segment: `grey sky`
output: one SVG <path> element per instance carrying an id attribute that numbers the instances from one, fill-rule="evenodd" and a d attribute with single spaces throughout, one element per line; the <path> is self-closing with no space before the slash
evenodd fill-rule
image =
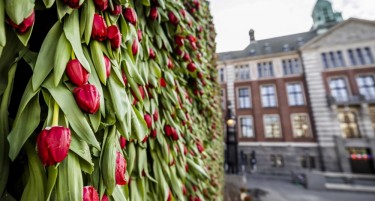
<path id="1" fill-rule="evenodd" d="M 312 23 L 311 12 L 317 0 L 209 0 L 212 14 L 214 18 L 215 27 L 218 34 L 216 39 L 217 45 L 217 52 L 240 50 L 244 49 L 249 44 L 249 39 L 248 32 L 251 27 L 255 30 L 255 36 L 257 40 L 273 37 L 308 31 L 311 27 Z M 332 0 L 334 10 L 342 13 L 344 19 L 354 17 L 371 20 L 375 20 L 375 0 Z"/>

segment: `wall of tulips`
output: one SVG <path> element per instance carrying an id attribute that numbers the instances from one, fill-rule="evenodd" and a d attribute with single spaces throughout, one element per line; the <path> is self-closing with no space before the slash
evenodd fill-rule
<path id="1" fill-rule="evenodd" d="M 0 200 L 29 200 L 88 201 L 94 200 L 137 201 L 148 200 L 159 201 L 186 200 L 193 201 L 222 199 L 223 159 L 221 112 L 215 66 L 215 32 L 207 0 L 0 0 Z"/>

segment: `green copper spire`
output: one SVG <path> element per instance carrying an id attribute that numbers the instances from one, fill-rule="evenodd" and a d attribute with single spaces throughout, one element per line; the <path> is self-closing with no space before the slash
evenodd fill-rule
<path id="1" fill-rule="evenodd" d="M 317 0 L 312 13 L 313 22 L 314 22 L 312 29 L 317 31 L 318 33 L 322 33 L 324 32 L 329 28 L 342 21 L 343 20 L 342 16 L 340 12 L 334 12 L 332 7 L 332 3 L 330 1 L 326 0 Z"/>

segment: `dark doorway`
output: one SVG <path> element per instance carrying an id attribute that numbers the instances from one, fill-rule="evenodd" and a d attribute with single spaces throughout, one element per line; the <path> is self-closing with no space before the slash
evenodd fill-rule
<path id="1" fill-rule="evenodd" d="M 349 148 L 347 149 L 352 172 L 352 173 L 363 174 L 375 174 L 374 161 L 374 157 L 370 149 L 366 148 Z"/>

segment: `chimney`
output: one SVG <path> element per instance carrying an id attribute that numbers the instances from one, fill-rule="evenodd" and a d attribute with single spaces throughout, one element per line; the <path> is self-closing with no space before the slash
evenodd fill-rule
<path id="1" fill-rule="evenodd" d="M 255 40 L 254 30 L 252 29 L 250 29 L 249 33 L 250 39 L 250 43 L 254 42 Z"/>

